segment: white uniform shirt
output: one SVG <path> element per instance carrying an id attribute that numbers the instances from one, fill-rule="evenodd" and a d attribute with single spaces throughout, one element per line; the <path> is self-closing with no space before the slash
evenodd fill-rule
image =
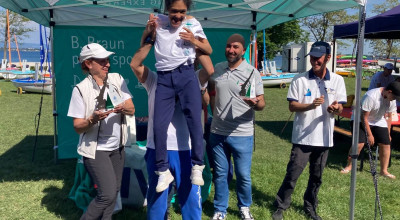
<path id="1" fill-rule="evenodd" d="M 171 122 L 168 127 L 167 134 L 167 150 L 182 151 L 191 149 L 190 140 L 190 136 L 186 121 L 186 120 L 180 106 L 179 101 L 175 104 L 175 110 Z M 147 142 L 147 148 L 155 149 L 153 128 L 154 108 L 155 95 L 157 84 L 157 75 L 154 71 L 149 70 L 147 78 L 143 85 L 147 91 L 148 95 L 148 107 L 149 117 L 148 121 Z"/>
<path id="2" fill-rule="evenodd" d="M 369 90 L 363 97 L 361 101 L 361 109 L 364 111 L 370 112 L 368 119 L 369 124 L 373 126 L 383 127 L 387 128 L 388 127 L 387 122 L 385 119 L 385 113 L 393 112 L 397 112 L 396 102 L 395 100 L 391 101 L 387 101 L 389 100 L 383 98 L 381 88 L 374 88 L 376 89 Z"/>
<path id="3" fill-rule="evenodd" d="M 196 38 L 201 38 L 206 39 L 206 35 L 205 35 L 201 25 L 195 18 L 186 19 L 182 22 L 181 26 L 176 29 L 170 26 L 170 21 L 168 16 L 160 14 L 158 17 L 158 21 L 157 34 L 154 48 L 155 54 L 156 62 L 155 66 L 158 71 L 167 71 L 172 70 L 183 64 L 193 64 L 196 54 L 194 46 L 189 42 L 187 42 L 179 37 L 179 33 L 185 31 L 183 27 L 190 29 Z"/>
<path id="4" fill-rule="evenodd" d="M 101 121 L 100 129 L 98 137 L 97 146 L 97 150 L 107 151 L 111 151 L 116 149 L 119 147 L 121 131 L 121 114 L 117 113 L 111 113 L 108 117 Z M 85 105 L 82 97 L 77 87 L 74 87 L 72 94 L 68 112 L 69 117 L 85 119 Z M 121 88 L 122 96 L 123 101 L 133 98 L 124 80 L 123 80 Z M 106 87 L 104 94 L 104 99 L 107 99 L 108 89 Z"/>
<path id="5" fill-rule="evenodd" d="M 296 144 L 326 147 L 333 147 L 334 114 L 327 112 L 327 108 L 332 102 L 336 100 L 341 104 L 347 103 L 347 96 L 344 81 L 342 77 L 334 73 L 330 73 L 328 70 L 324 79 L 317 78 L 311 69 L 310 71 L 299 74 L 295 76 L 289 88 L 287 99 L 289 101 L 296 101 L 302 104 L 311 104 L 315 98 L 318 98 L 324 95 L 324 103 L 315 109 L 302 112 L 296 112 L 295 115 L 292 134 L 292 143 Z"/>

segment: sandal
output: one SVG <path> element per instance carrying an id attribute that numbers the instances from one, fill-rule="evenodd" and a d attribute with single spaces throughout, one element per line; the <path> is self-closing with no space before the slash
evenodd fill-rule
<path id="1" fill-rule="evenodd" d="M 394 175 L 389 173 L 390 174 L 381 174 L 381 176 L 389 179 L 396 179 L 396 175 L 395 177 Z"/>
<path id="2" fill-rule="evenodd" d="M 340 171 L 340 173 L 345 174 L 349 173 L 351 170 L 348 170 L 344 168 Z"/>

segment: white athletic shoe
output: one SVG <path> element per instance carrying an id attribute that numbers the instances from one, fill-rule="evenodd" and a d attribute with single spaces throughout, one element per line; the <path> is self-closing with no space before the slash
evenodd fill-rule
<path id="1" fill-rule="evenodd" d="M 221 212 L 215 212 L 212 218 L 210 219 L 213 220 L 225 220 L 226 218 L 226 214 L 225 214 Z"/>
<path id="2" fill-rule="evenodd" d="M 168 188 L 170 183 L 174 180 L 174 178 L 170 172 L 168 168 L 167 170 L 162 172 L 158 171 L 155 171 L 158 176 L 158 182 L 156 188 L 156 192 L 162 192 Z"/>
<path id="3" fill-rule="evenodd" d="M 191 178 L 191 183 L 195 185 L 203 186 L 204 185 L 204 181 L 202 175 L 203 170 L 205 166 L 205 165 L 200 166 L 198 165 L 194 165 L 192 168 L 191 173 L 190 180 Z"/>
<path id="4" fill-rule="evenodd" d="M 249 207 L 241 207 L 240 210 L 241 219 L 244 220 L 254 220 L 254 218 L 251 213 L 249 209 Z"/>

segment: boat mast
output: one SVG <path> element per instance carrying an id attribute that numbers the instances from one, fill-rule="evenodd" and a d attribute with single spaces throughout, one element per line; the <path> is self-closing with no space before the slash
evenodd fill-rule
<path id="1" fill-rule="evenodd" d="M 10 35 L 9 20 L 9 11 L 7 8 L 7 35 L 8 43 L 9 59 L 10 67 L 9 65 L 10 69 L 12 64 L 11 57 L 11 40 Z"/>

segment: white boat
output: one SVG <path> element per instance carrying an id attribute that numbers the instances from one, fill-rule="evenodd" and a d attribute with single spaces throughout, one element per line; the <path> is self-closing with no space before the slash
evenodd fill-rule
<path id="1" fill-rule="evenodd" d="M 391 63 L 394 64 L 394 60 L 392 59 L 378 59 L 378 64 L 379 66 L 383 66 L 387 63 Z M 398 59 L 396 63 L 396 68 L 400 68 L 400 59 Z"/>
<path id="2" fill-rule="evenodd" d="M 43 80 L 42 79 L 36 80 L 33 78 L 27 78 L 23 79 L 17 79 L 11 80 L 14 86 L 18 88 L 17 92 L 21 92 L 19 88 L 23 91 L 38 93 L 42 93 L 51 94 L 52 92 L 52 81 L 51 79 L 47 79 Z"/>
<path id="3" fill-rule="evenodd" d="M 293 79 L 297 74 L 298 73 L 285 73 L 281 74 L 273 75 L 261 76 L 264 87 L 268 87 L 279 86 L 282 88 L 286 87 L 286 84 L 291 82 Z"/>
<path id="4" fill-rule="evenodd" d="M 2 76 L 5 80 L 20 79 L 24 78 L 31 77 L 34 75 L 35 71 L 27 70 L 28 71 L 12 70 L 2 70 L 0 72 Z"/>

